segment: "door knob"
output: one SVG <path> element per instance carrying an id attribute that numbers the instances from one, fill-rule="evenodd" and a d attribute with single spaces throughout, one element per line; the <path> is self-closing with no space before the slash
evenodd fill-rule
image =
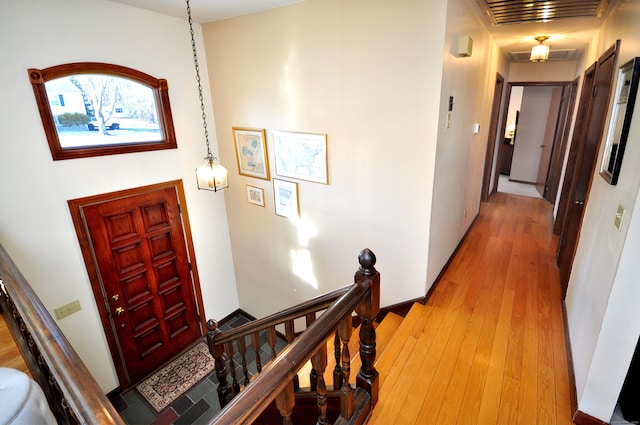
<path id="1" fill-rule="evenodd" d="M 115 309 L 116 315 L 123 315 L 125 313 L 125 309 L 122 307 L 118 307 Z"/>
<path id="2" fill-rule="evenodd" d="M 114 301 L 114 302 L 118 301 L 120 297 L 119 294 L 116 294 L 111 297 L 112 301 Z"/>
<path id="3" fill-rule="evenodd" d="M 576 200 L 575 203 L 576 206 L 582 206 L 584 205 L 584 201 L 580 200 Z"/>

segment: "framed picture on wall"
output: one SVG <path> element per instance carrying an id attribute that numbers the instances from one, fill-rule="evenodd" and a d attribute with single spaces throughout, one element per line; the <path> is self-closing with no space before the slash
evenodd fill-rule
<path id="1" fill-rule="evenodd" d="M 248 202 L 252 204 L 257 205 L 264 207 L 265 205 L 264 194 L 264 190 L 259 187 L 250 185 L 246 185 L 247 193 L 247 198 Z"/>
<path id="2" fill-rule="evenodd" d="M 283 180 L 273 178 L 275 213 L 280 216 L 290 218 L 298 217 L 300 212 L 299 210 L 298 191 L 298 187 L 297 183 Z"/>
<path id="3" fill-rule="evenodd" d="M 241 175 L 258 178 L 266 180 L 270 180 L 269 168 L 267 151 L 265 130 L 249 128 L 233 127 L 234 141 L 239 175 Z"/>
<path id="4" fill-rule="evenodd" d="M 614 93 L 615 97 L 612 110 L 610 121 L 603 152 L 603 158 L 600 171 L 601 176 L 612 185 L 616 185 L 619 177 L 623 157 L 629 133 L 630 126 L 638 89 L 638 85 L 640 76 L 640 57 L 636 57 L 620 67 L 618 71 L 616 89 Z"/>
<path id="5" fill-rule="evenodd" d="M 280 176 L 292 178 L 325 184 L 328 184 L 327 159 L 327 134 L 299 133 L 295 132 L 273 131 L 276 168 L 276 173 Z"/>

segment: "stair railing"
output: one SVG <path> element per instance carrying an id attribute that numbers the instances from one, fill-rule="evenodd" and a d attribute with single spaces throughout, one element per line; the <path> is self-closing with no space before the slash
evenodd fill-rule
<path id="1" fill-rule="evenodd" d="M 61 331 L 47 310 L 1 244 L 0 245 L 0 302 L 9 329 L 33 377 L 37 381 L 46 397 L 50 408 L 59 424 L 124 424 L 124 422 Z"/>
<path id="2" fill-rule="evenodd" d="M 340 415 L 333 424 L 362 423 L 378 400 L 378 374 L 374 366 L 376 351 L 375 330 L 373 322 L 380 309 L 380 276 L 375 267 L 376 256 L 367 248 L 358 255 L 360 266 L 355 275 L 354 284 L 334 291 L 262 319 L 256 320 L 227 332 L 222 332 L 215 321 L 209 320 L 207 338 L 210 351 L 214 358 L 216 375 L 219 381 L 218 392 L 222 409 L 212 420 L 210 424 L 252 424 L 273 401 L 283 417 L 283 424 L 290 424 L 295 401 L 298 371 L 310 359 L 313 366 L 311 384 L 317 395 L 318 424 L 328 424 L 327 411 L 327 389 L 324 377 L 327 360 L 326 340 L 335 334 L 336 369 L 334 373 L 334 390 L 339 391 L 340 399 Z M 356 377 L 355 390 L 350 383 L 350 369 L 351 357 L 348 344 L 352 330 L 352 316 L 355 311 L 361 321 L 359 338 L 361 367 Z M 251 338 L 251 345 L 255 352 L 258 374 L 251 379 L 248 375 L 246 363 L 246 338 Z M 260 332 L 266 332 L 271 354 L 270 364 L 263 369 L 260 359 Z M 276 329 L 277 325 L 284 325 L 287 345 L 280 353 L 276 353 Z M 238 382 L 233 358 L 236 354 L 234 344 L 241 359 L 243 372 L 242 385 Z M 307 329 L 296 336 L 294 320 L 305 318 Z"/>

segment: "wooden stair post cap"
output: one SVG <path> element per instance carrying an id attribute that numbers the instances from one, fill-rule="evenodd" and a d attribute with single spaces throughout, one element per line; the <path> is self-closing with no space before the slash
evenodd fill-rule
<path id="1" fill-rule="evenodd" d="M 359 254 L 358 258 L 360 266 L 359 272 L 367 276 L 374 275 L 376 271 L 374 267 L 376 263 L 376 257 L 374 253 L 369 249 L 365 247 Z"/>

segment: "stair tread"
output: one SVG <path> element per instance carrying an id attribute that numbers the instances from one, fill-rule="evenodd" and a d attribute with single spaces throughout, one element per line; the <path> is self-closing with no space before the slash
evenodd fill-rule
<path id="1" fill-rule="evenodd" d="M 417 340 L 416 333 L 419 335 L 420 326 L 426 319 L 427 307 L 418 303 L 414 304 L 404 319 L 391 338 L 387 343 L 385 350 L 377 356 L 376 368 L 379 372 L 380 386 L 381 388 L 397 358 L 405 345 Z"/>
<path id="2" fill-rule="evenodd" d="M 421 304 L 415 303 L 404 318 L 392 312 L 387 314 L 380 324 L 376 324 L 376 361 L 375 366 L 379 373 L 380 389 L 390 373 L 392 367 L 399 367 L 396 360 L 403 350 L 411 349 L 420 337 L 425 324 L 429 319 L 429 309 Z M 357 374 L 361 366 L 361 361 L 359 353 L 359 327 L 354 329 L 349 342 L 349 351 L 351 355 L 350 374 L 350 383 L 355 384 Z M 327 366 L 324 373 L 325 383 L 328 388 L 333 387 L 333 372 L 336 364 L 334 353 L 334 336 L 332 335 L 326 340 L 327 358 Z M 298 371 L 298 376 L 300 388 L 310 388 L 311 361 L 309 361 Z"/>
<path id="3" fill-rule="evenodd" d="M 398 334 L 390 344 L 385 352 L 387 356 L 384 362 L 377 368 L 380 374 L 379 402 L 375 407 L 368 423 L 372 425 L 393 423 L 425 423 L 416 418 L 420 415 L 424 397 L 413 392 L 417 388 L 430 388 L 434 378 L 434 373 L 438 368 L 443 355 L 442 344 L 435 343 L 435 332 L 424 332 L 425 328 L 437 328 L 448 325 L 443 321 L 445 314 L 445 310 L 439 307 L 421 306 L 410 320 L 414 323 L 409 323 L 409 314 L 405 319 L 407 326 L 399 330 Z"/>
<path id="4" fill-rule="evenodd" d="M 383 353 L 387 345 L 403 321 L 404 318 L 390 311 L 379 324 L 376 324 L 376 343 L 377 359 Z M 350 374 L 350 383 L 355 384 L 357 374 L 361 366 L 361 362 L 359 352 L 359 333 L 360 327 L 354 329 L 349 342 L 349 351 L 351 355 Z M 327 339 L 326 345 L 327 349 L 327 365 L 324 376 L 327 387 L 333 387 L 333 374 L 336 363 L 334 353 L 334 337 L 332 336 Z M 312 368 L 310 360 L 298 372 L 300 388 L 308 388 L 310 385 L 309 374 Z"/>

